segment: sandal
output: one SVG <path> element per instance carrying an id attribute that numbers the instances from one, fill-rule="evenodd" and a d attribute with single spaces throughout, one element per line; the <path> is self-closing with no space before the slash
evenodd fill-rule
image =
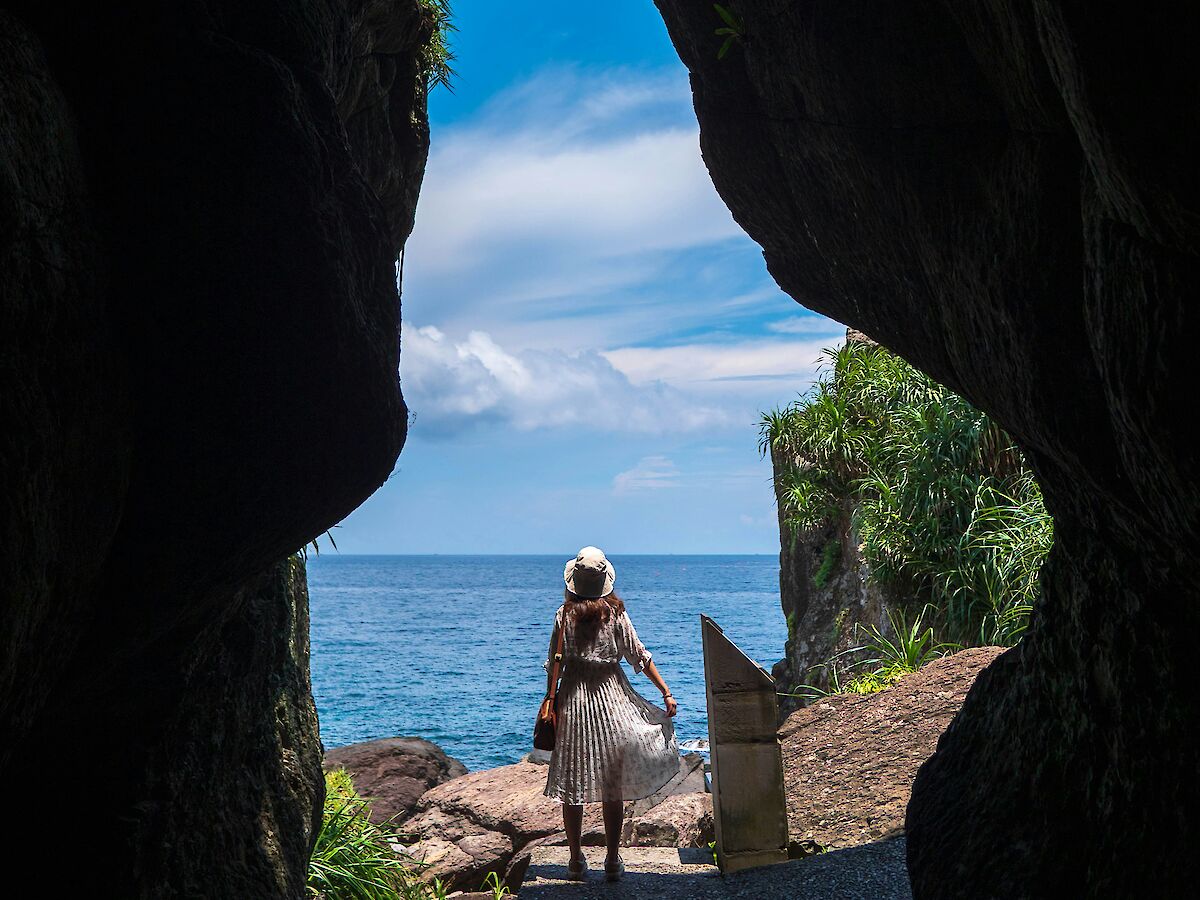
<path id="1" fill-rule="evenodd" d="M 625 870 L 625 866 L 623 861 L 619 855 L 615 863 L 606 861 L 605 866 L 605 871 L 606 881 L 613 882 L 620 880 Z"/>
<path id="2" fill-rule="evenodd" d="M 588 868 L 586 858 L 581 854 L 577 868 L 573 859 L 568 859 L 567 870 L 567 874 L 568 880 L 577 881 L 581 881 L 585 880 L 586 873 Z"/>

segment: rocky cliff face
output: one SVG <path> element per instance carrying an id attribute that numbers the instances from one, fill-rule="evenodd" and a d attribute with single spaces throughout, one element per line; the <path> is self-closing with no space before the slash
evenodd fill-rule
<path id="1" fill-rule="evenodd" d="M 417 55 L 431 28 L 416 0 L 325 0 L 299 5 L 278 0 L 186 0 L 84 6 L 13 2 L 0 11 L 0 432 L 0 557 L 6 573 L 0 612 L 0 771 L 16 784 L 31 770 L 49 773 L 22 826 L 33 833 L 61 833 L 68 819 L 87 833 L 70 847 L 72 864 L 34 859 L 47 843 L 29 842 L 22 862 L 115 896 L 231 896 L 299 896 L 320 760 L 297 666 L 303 652 L 299 586 L 264 588 L 281 559 L 346 515 L 388 476 L 405 437 L 406 415 L 397 377 L 399 313 L 393 264 L 412 223 L 428 139 Z M 233 795 L 251 782 L 261 804 Z"/>
<path id="2" fill-rule="evenodd" d="M 837 676 L 868 656 L 867 652 L 847 653 L 859 643 L 858 625 L 875 627 L 886 635 L 892 631 L 888 613 L 906 600 L 899 590 L 872 578 L 854 525 L 855 503 L 848 497 L 842 502 L 838 513 L 817 528 L 796 532 L 787 521 L 783 476 L 796 461 L 783 458 L 779 449 L 772 448 L 771 455 L 780 537 L 780 598 L 788 629 L 785 655 L 771 670 L 783 695 L 779 698 L 781 719 L 804 704 L 803 699 L 791 695 L 799 684 L 825 691 L 831 688 L 836 671 Z M 875 344 L 868 336 L 847 328 L 846 341 Z"/>
<path id="3" fill-rule="evenodd" d="M 836 669 L 839 675 L 867 653 L 849 654 L 845 652 L 860 644 L 855 625 L 874 626 L 887 635 L 891 629 L 887 612 L 903 602 L 896 592 L 872 578 L 853 525 L 853 504 L 846 500 L 838 516 L 821 527 L 796 534 L 785 520 L 777 491 L 777 507 L 780 511 L 780 581 L 781 603 L 789 628 L 784 657 L 771 669 L 779 691 L 789 694 L 800 684 L 828 691 Z M 804 704 L 802 698 L 783 696 L 779 697 L 781 718 Z M 775 461 L 775 471 L 780 472 L 780 463 Z"/>
<path id="4" fill-rule="evenodd" d="M 718 60 L 720 22 L 707 0 L 656 0 L 691 76 L 704 156 L 717 188 L 742 226 L 762 245 L 771 274 L 791 296 L 872 336 L 988 412 L 1018 439 L 1036 471 L 1056 527 L 1056 545 L 1043 572 L 1044 597 L 1025 640 L 982 673 L 936 753 L 919 772 L 908 814 L 910 872 L 916 897 L 1189 893 L 1196 877 L 1197 744 L 1184 738 L 1200 724 L 1190 678 L 1200 607 L 1200 576 L 1189 560 L 1200 532 L 1200 482 L 1191 425 L 1200 319 L 1200 192 L 1194 51 L 1200 39 L 1200 14 L 1181 4 L 1137 16 L 1081 3 L 968 4 L 915 0 L 891 4 L 833 1 L 728 3 L 741 22 L 731 52 Z"/>

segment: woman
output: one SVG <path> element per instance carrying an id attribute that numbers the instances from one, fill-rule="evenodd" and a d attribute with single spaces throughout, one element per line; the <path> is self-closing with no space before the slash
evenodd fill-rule
<path id="1" fill-rule="evenodd" d="M 602 802 L 607 848 L 605 871 L 608 881 L 618 880 L 625 869 L 619 854 L 624 801 L 650 796 L 679 772 L 679 753 L 671 719 L 678 707 L 645 646 L 639 640 L 621 599 L 614 593 L 615 569 L 598 548 L 585 546 L 565 567 L 565 601 L 557 612 L 550 642 L 547 691 L 543 711 L 554 709 L 557 689 L 556 744 L 550 761 L 545 794 L 561 801 L 570 854 L 568 878 L 583 881 L 587 867 L 580 845 L 584 802 Z M 635 692 L 619 663 L 624 657 L 638 673 L 644 671 L 663 696 L 666 714 Z M 561 628 L 563 635 L 562 682 L 554 685 L 554 658 Z"/>

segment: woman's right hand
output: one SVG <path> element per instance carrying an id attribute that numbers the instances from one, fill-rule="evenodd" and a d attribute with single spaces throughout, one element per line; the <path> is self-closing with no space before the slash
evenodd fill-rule
<path id="1" fill-rule="evenodd" d="M 676 715 L 678 707 L 676 701 L 672 695 L 668 694 L 664 696 L 664 702 L 666 706 L 666 711 L 669 717 L 673 717 Z"/>

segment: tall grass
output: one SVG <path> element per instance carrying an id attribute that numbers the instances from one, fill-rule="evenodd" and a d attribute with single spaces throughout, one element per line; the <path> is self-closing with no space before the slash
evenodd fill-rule
<path id="1" fill-rule="evenodd" d="M 809 684 L 797 685 L 787 696 L 800 697 L 808 703 L 825 696 L 842 693 L 872 694 L 892 686 L 904 676 L 916 672 L 927 663 L 960 649 L 960 645 L 937 640 L 927 618 L 935 610 L 927 605 L 910 623 L 903 610 L 894 609 L 887 612 L 891 636 L 876 626 L 856 624 L 855 631 L 863 643 L 843 651 L 821 666 L 829 672 L 829 687 L 825 690 Z M 867 655 L 854 661 L 843 670 L 838 665 L 839 658 L 865 651 Z M 847 682 L 842 679 L 851 676 Z"/>
<path id="2" fill-rule="evenodd" d="M 308 887 L 311 895 L 329 900 L 444 900 L 446 893 L 440 883 L 426 884 L 417 879 L 416 872 L 389 847 L 390 829 L 374 824 L 369 817 L 369 801 L 358 795 L 347 772 L 341 769 L 326 772 L 326 797 L 321 826 L 309 866 Z"/>
<path id="3" fill-rule="evenodd" d="M 778 491 L 786 520 L 796 532 L 817 528 L 838 515 L 841 500 L 854 500 L 854 524 L 873 577 L 896 586 L 922 604 L 931 603 L 930 623 L 959 644 L 1013 644 L 1021 638 L 1039 591 L 1038 573 L 1053 540 L 1053 526 L 1035 479 L 1010 436 L 982 412 L 882 347 L 852 340 L 840 349 L 825 351 L 822 375 L 811 391 L 788 406 L 764 414 L 760 424 L 760 449 L 775 460 Z"/>

